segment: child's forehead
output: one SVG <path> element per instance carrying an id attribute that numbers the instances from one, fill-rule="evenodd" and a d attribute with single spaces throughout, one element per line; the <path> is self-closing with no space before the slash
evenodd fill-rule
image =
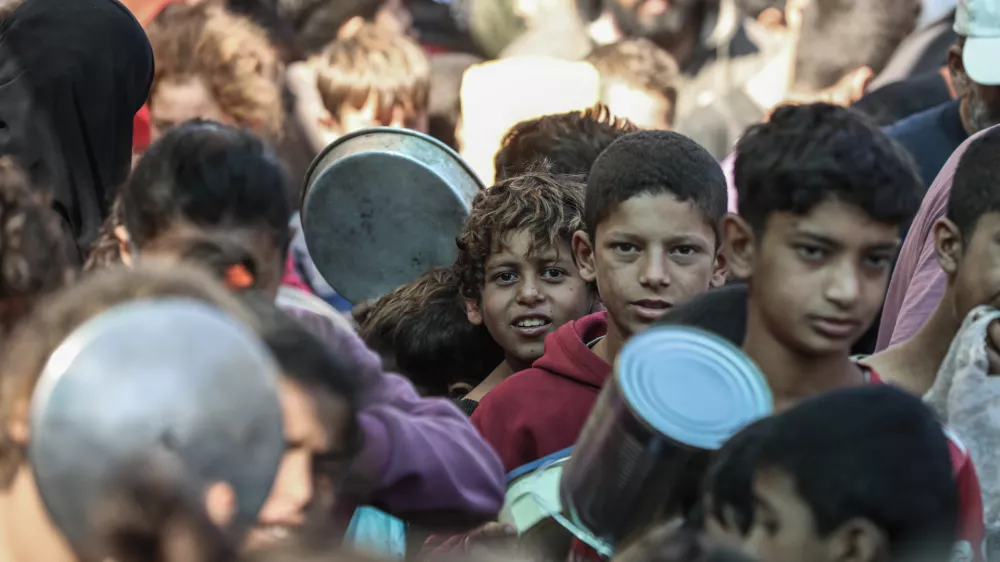
<path id="1" fill-rule="evenodd" d="M 537 232 L 529 228 L 517 228 L 505 231 L 494 237 L 491 241 L 491 251 L 488 259 L 494 259 L 505 255 L 509 257 L 517 257 L 525 259 L 545 257 L 570 251 L 570 242 L 557 235 Z"/>
<path id="2" fill-rule="evenodd" d="M 799 214 L 788 211 L 778 211 L 770 214 L 765 224 L 765 231 L 786 236 L 807 235 L 824 238 L 839 244 L 869 246 L 897 242 L 900 225 L 881 222 L 875 219 L 861 208 L 846 202 L 830 200 L 820 203 L 805 213 Z"/>
<path id="3" fill-rule="evenodd" d="M 680 199 L 671 193 L 642 193 L 615 204 L 597 226 L 599 231 L 607 232 L 618 231 L 627 231 L 637 235 L 648 234 L 650 238 L 660 237 L 666 234 L 679 235 L 699 235 L 715 240 L 716 228 L 711 219 L 694 201 Z"/>

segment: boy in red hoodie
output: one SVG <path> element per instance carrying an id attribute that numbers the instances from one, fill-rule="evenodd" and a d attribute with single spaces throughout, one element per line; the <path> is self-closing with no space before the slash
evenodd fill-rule
<path id="1" fill-rule="evenodd" d="M 851 348 L 873 322 L 882 304 L 902 226 L 911 218 L 920 204 L 920 182 L 911 159 L 902 149 L 858 113 L 826 103 L 777 108 L 768 122 L 751 128 L 738 144 L 735 169 L 740 215 L 729 215 L 721 222 L 726 253 L 735 276 L 748 280 L 747 327 L 743 350 L 758 363 L 769 383 L 777 410 L 784 410 L 809 397 L 843 388 L 868 384 L 883 384 L 877 373 L 852 361 Z M 959 548 L 981 561 L 984 534 L 982 501 L 977 477 L 967 450 L 954 437 L 949 436 L 961 507 Z"/>
<path id="2" fill-rule="evenodd" d="M 574 444 L 622 346 L 628 337 L 650 325 L 672 306 L 725 280 L 725 265 L 720 255 L 716 227 L 727 206 L 725 179 L 718 164 L 704 149 L 682 135 L 663 130 L 628 134 L 615 141 L 595 162 L 587 182 L 583 229 L 573 236 L 574 257 L 584 280 L 595 285 L 607 310 L 567 323 L 545 339 L 545 354 L 528 369 L 513 375 L 486 395 L 471 420 L 499 454 L 507 472 Z"/>
<path id="3" fill-rule="evenodd" d="M 585 189 L 580 177 L 555 175 L 538 171 L 531 171 L 503 181 L 477 195 L 457 243 L 459 250 L 455 266 L 469 321 L 476 326 L 485 326 L 492 338 L 504 351 L 504 361 L 461 401 L 463 411 L 472 413 L 486 394 L 513 374 L 528 368 L 543 355 L 545 337 L 567 323 L 588 315 L 595 306 L 596 297 L 574 262 L 571 244 L 574 234 L 583 224 Z"/>

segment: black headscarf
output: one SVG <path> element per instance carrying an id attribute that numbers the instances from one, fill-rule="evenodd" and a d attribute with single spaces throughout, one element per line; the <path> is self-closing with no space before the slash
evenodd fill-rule
<path id="1" fill-rule="evenodd" d="M 130 12 L 118 0 L 27 0 L 0 24 L 0 154 L 12 154 L 28 169 L 35 184 L 52 190 L 55 204 L 82 252 L 88 250 L 109 210 L 115 188 L 126 180 L 130 167 L 134 115 L 147 100 L 153 75 L 153 54 L 144 31 Z"/>

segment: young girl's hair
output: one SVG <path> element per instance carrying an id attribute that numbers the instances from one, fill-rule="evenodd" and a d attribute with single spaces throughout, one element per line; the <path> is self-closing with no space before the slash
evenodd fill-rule
<path id="1" fill-rule="evenodd" d="M 156 60 L 154 79 L 150 99 L 155 100 L 156 89 L 167 80 L 201 79 L 220 107 L 240 124 L 269 139 L 280 139 L 285 114 L 280 83 L 281 63 L 265 32 L 248 18 L 231 13 L 223 8 L 204 3 L 200 5 L 173 4 L 167 7 L 148 28 L 147 32 Z"/>
<path id="2" fill-rule="evenodd" d="M 69 249 L 75 247 L 72 237 L 64 227 L 62 219 L 52 208 L 49 195 L 30 182 L 26 173 L 8 157 L 0 157 L 0 337 L 6 336 L 15 325 L 30 313 L 37 299 L 66 285 L 74 278 L 74 271 L 69 258 Z"/>
<path id="3" fill-rule="evenodd" d="M 18 467 L 24 462 L 24 447 L 9 435 L 9 422 L 31 397 L 39 377 L 50 356 L 71 333 L 86 322 L 113 307 L 135 300 L 166 297 L 181 297 L 195 299 L 215 306 L 257 331 L 258 321 L 236 298 L 209 275 L 196 269 L 177 264 L 165 265 L 149 263 L 132 268 L 116 267 L 97 272 L 64 290 L 42 305 L 5 342 L 0 362 L 0 429 L 0 490 L 10 485 Z"/>
<path id="4" fill-rule="evenodd" d="M 212 275 L 232 291 L 243 291 L 257 288 L 258 266 L 252 252 L 232 236 L 222 233 L 185 232 L 166 236 L 153 240 L 144 251 L 153 256 L 166 255 L 182 262 L 202 268 Z"/>

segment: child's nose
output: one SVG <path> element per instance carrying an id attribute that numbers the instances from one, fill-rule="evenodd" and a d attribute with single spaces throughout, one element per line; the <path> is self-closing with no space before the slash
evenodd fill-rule
<path id="1" fill-rule="evenodd" d="M 671 281 L 667 267 L 662 258 L 656 255 L 650 255 L 642 270 L 639 281 L 641 285 L 652 288 L 656 288 L 670 285 Z"/>

